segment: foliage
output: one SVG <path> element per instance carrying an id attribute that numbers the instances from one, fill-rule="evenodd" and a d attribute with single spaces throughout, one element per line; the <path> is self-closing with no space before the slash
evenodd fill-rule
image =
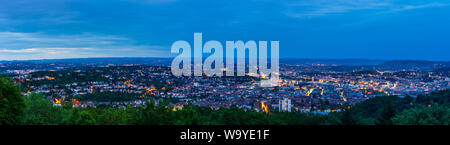
<path id="1" fill-rule="evenodd" d="M 135 93 L 128 93 L 110 92 L 94 92 L 96 93 L 81 95 L 77 96 L 69 97 L 69 99 L 74 98 L 82 101 L 86 101 L 105 102 L 113 102 L 130 101 L 134 100 L 139 99 L 139 94 Z"/>
<path id="2" fill-rule="evenodd" d="M 387 100 L 387 102 L 384 108 L 383 109 L 381 114 L 377 120 L 376 124 L 379 125 L 391 125 L 393 124 L 391 119 L 394 117 L 396 112 L 395 112 L 392 101 L 391 100 Z"/>
<path id="3" fill-rule="evenodd" d="M 20 124 L 25 106 L 25 104 L 23 98 L 21 94 L 20 89 L 17 85 L 13 84 L 12 80 L 9 78 L 4 77 L 0 76 L 0 125 L 11 125 Z"/>
<path id="4" fill-rule="evenodd" d="M 422 105 L 418 107 L 406 110 L 398 115 L 396 116 L 392 119 L 395 124 L 404 125 L 449 125 L 450 123 L 449 114 L 450 116 L 450 109 L 442 106 L 440 105 L 434 104 L 429 107 Z"/>
<path id="5" fill-rule="evenodd" d="M 22 123 L 26 125 L 44 125 L 59 124 L 62 119 L 70 112 L 66 110 L 61 107 L 54 107 L 52 103 L 41 94 L 32 93 L 31 95 L 25 96 L 25 100 L 26 106 Z"/>

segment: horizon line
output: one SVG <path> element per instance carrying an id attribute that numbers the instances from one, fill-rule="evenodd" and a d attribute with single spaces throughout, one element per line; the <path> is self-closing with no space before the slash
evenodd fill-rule
<path id="1" fill-rule="evenodd" d="M 446 61 L 442 60 L 436 60 L 416 59 L 379 59 L 359 58 L 301 58 L 287 57 L 283 57 L 278 59 L 295 59 L 314 60 L 357 60 L 376 61 L 421 61 L 440 62 L 450 62 L 450 60 Z M 56 58 L 44 59 L 46 58 L 40 59 L 33 59 L 13 60 L 0 60 L 0 62 L 11 62 L 30 61 L 42 61 L 61 60 L 81 59 L 106 59 L 111 58 L 109 59 L 126 58 L 154 58 L 163 59 L 176 58 L 174 57 L 76 57 L 72 58 Z"/>

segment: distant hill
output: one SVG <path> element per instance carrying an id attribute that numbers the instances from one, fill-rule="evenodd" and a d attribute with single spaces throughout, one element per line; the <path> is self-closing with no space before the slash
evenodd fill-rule
<path id="1" fill-rule="evenodd" d="M 379 66 L 380 69 L 396 69 L 415 70 L 432 71 L 434 70 L 443 68 L 448 67 L 450 67 L 450 62 L 443 62 L 433 61 L 415 60 L 395 60 L 391 61 L 388 61 L 380 65 Z"/>
<path id="2" fill-rule="evenodd" d="M 300 64 L 304 65 L 319 64 L 331 65 L 342 66 L 362 66 L 377 65 L 382 64 L 386 62 L 385 60 L 380 60 L 360 59 L 291 59 L 283 58 L 285 59 L 280 59 L 280 63 L 291 64 Z"/>
<path id="3" fill-rule="evenodd" d="M 60 59 L 52 59 L 32 60 L 26 60 L 6 61 L 0 61 L 0 63 L 52 63 L 74 63 L 87 64 L 91 63 L 110 64 L 137 64 L 158 65 L 170 65 L 171 62 L 173 58 L 164 58 L 144 57 L 114 57 L 112 58 L 80 58 Z"/>
<path id="4" fill-rule="evenodd" d="M 446 73 L 450 73 L 450 67 L 443 67 L 445 68 L 440 68 L 433 71 L 435 72 L 441 72 Z"/>
<path id="5" fill-rule="evenodd" d="M 279 63 L 283 64 L 306 65 L 308 66 L 320 64 L 327 66 L 358 67 L 356 68 L 363 67 L 367 69 L 368 65 L 371 69 L 386 70 L 402 70 L 400 69 L 411 70 L 433 71 L 435 70 L 444 69 L 450 66 L 450 62 L 427 61 L 421 60 L 394 60 L 390 61 L 384 60 L 357 59 L 307 59 L 285 58 L 281 58 Z M 167 58 L 145 57 L 113 57 L 111 58 L 83 58 L 61 59 L 54 59 L 32 60 L 10 61 L 0 61 L 0 63 L 64 63 L 87 64 L 95 63 L 98 64 L 134 64 L 157 65 L 162 65 L 169 66 L 174 58 Z"/>
<path id="6" fill-rule="evenodd" d="M 4 61 L 0 61 L 0 63 L 16 63 L 21 62 L 21 63 L 25 62 L 34 63 L 104 63 L 109 64 L 107 63 L 122 64 L 147 64 L 162 63 L 166 63 L 170 64 L 173 58 L 167 58 L 145 57 L 112 57 L 110 58 L 80 58 L 58 59 L 53 59 L 31 60 L 26 60 Z M 383 63 L 387 61 L 381 60 L 357 59 L 309 59 L 281 58 L 280 61 L 281 63 L 290 64 L 301 64 L 305 65 L 318 64 L 332 65 L 343 66 L 358 66 L 377 65 Z"/>

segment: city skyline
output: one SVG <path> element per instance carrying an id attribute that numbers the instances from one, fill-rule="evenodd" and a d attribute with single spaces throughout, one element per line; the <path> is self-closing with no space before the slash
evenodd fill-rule
<path id="1" fill-rule="evenodd" d="M 200 32 L 204 34 L 204 41 L 216 40 L 222 43 L 231 40 L 280 41 L 280 58 L 329 59 L 407 60 L 449 61 L 450 43 L 446 40 L 449 30 L 450 19 L 448 18 L 450 2 L 434 0 L 430 1 L 384 1 L 378 0 L 344 1 L 337 0 L 329 1 L 288 1 L 280 2 L 268 0 L 260 1 L 216 1 L 212 2 L 171 0 L 167 1 L 156 0 L 144 1 L 60 1 L 48 0 L 44 2 L 24 1 L 2 1 L 0 8 L 0 60 L 22 60 L 111 57 L 175 57 L 170 52 L 170 47 L 176 40 L 185 40 L 192 43 L 194 32 Z"/>

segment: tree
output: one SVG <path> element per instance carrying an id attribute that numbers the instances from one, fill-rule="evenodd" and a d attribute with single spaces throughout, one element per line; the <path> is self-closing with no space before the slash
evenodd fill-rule
<path id="1" fill-rule="evenodd" d="M 54 109 L 52 102 L 44 98 L 43 94 L 39 94 L 33 93 L 25 97 L 25 99 L 26 107 L 24 113 L 23 120 L 23 124 L 30 125 L 42 125 L 55 124 L 59 123 L 58 117 L 55 116 L 60 113 L 59 112 L 55 107 Z"/>
<path id="2" fill-rule="evenodd" d="M 78 116 L 74 118 L 74 123 L 77 125 L 95 125 L 96 123 L 96 121 L 94 115 L 90 114 L 92 113 L 88 111 L 83 111 L 79 112 L 76 116 Z"/>
<path id="3" fill-rule="evenodd" d="M 341 121 L 342 119 L 342 124 L 345 125 L 356 125 L 356 121 L 350 109 L 345 109 L 345 111 L 343 113 L 342 117 Z"/>
<path id="4" fill-rule="evenodd" d="M 20 124 L 24 110 L 25 106 L 24 100 L 22 95 L 18 86 L 14 84 L 10 78 L 8 78 L 0 76 L 0 125 L 11 125 Z"/>
<path id="5" fill-rule="evenodd" d="M 417 107 L 403 111 L 403 112 L 397 115 L 392 119 L 395 125 L 449 125 L 450 123 L 450 109 L 438 104 L 433 104 L 428 107 L 428 106 L 421 105 Z"/>
<path id="6" fill-rule="evenodd" d="M 126 124 L 126 122 L 129 116 L 125 109 L 106 108 L 104 109 L 91 109 L 96 112 L 97 112 L 98 115 L 94 116 L 97 117 L 97 123 L 104 125 L 122 125 Z"/>
<path id="7" fill-rule="evenodd" d="M 376 124 L 379 125 L 392 125 L 392 120 L 391 120 L 395 115 L 395 111 L 393 105 L 392 100 L 388 100 L 383 110 L 381 115 L 380 116 L 377 120 Z"/>
<path id="8" fill-rule="evenodd" d="M 67 112 L 67 116 L 62 120 L 62 124 L 69 125 L 94 125 L 97 123 L 94 116 L 96 115 L 91 113 L 93 113 L 93 111 L 89 109 L 86 109 L 72 108 L 71 111 Z"/>

